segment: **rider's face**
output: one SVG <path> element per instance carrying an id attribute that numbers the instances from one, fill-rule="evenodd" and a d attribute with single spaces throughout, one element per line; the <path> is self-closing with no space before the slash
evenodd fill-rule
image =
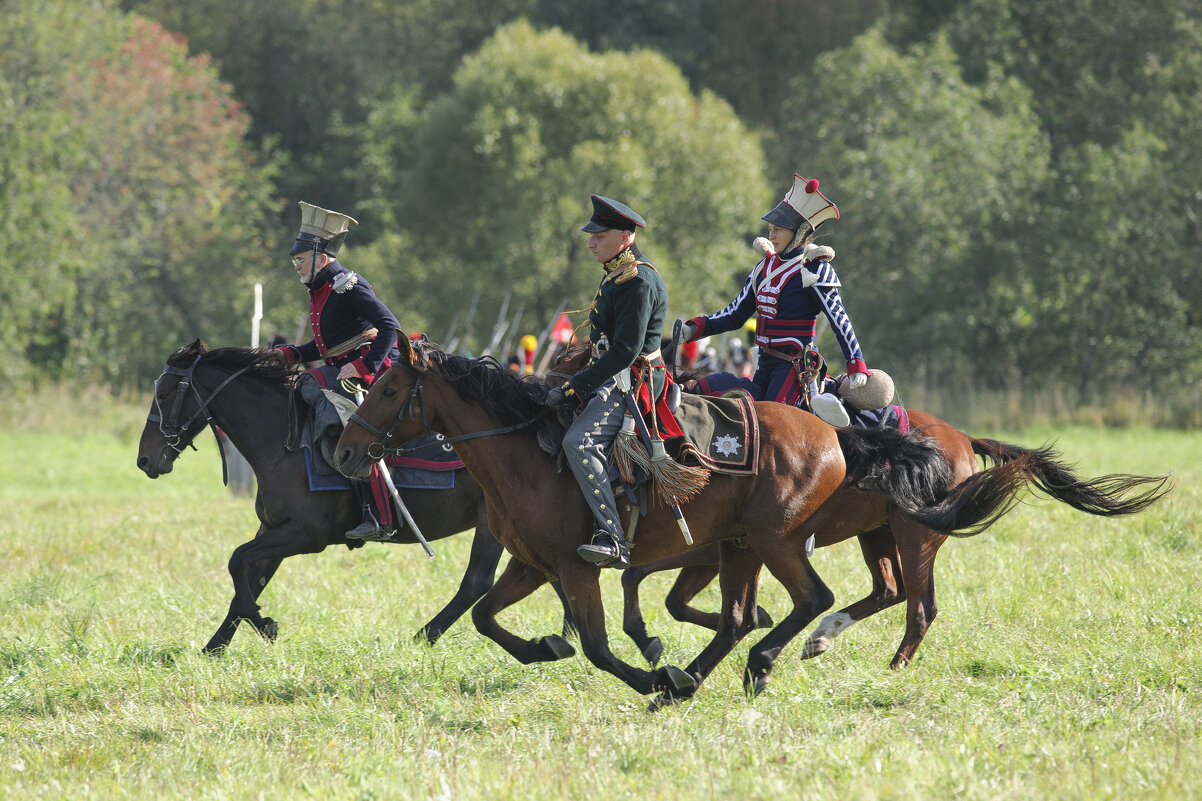
<path id="1" fill-rule="evenodd" d="M 633 242 L 634 233 L 616 229 L 607 229 L 607 230 L 591 234 L 588 243 L 588 248 L 598 262 L 605 263 L 613 259 Z"/>
<path id="2" fill-rule="evenodd" d="M 781 253 L 785 251 L 795 234 L 792 230 L 770 224 L 768 226 L 768 238 L 772 243 L 776 253 Z"/>

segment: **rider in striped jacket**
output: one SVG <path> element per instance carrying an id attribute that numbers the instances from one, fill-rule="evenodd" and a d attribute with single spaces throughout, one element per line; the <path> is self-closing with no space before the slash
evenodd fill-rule
<path id="1" fill-rule="evenodd" d="M 847 365 L 847 379 L 853 387 L 863 385 L 870 374 L 839 290 L 840 282 L 830 262 L 834 256 L 833 249 L 810 242 L 821 223 L 840 218 L 837 208 L 818 191 L 819 182 L 794 175 L 794 184 L 781 202 L 761 219 L 769 223 L 769 239 L 758 238 L 755 243 L 765 251 L 765 257 L 753 268 L 739 293 L 727 307 L 712 315 L 694 317 L 685 324 L 688 341 L 739 329 L 753 314 L 757 315 L 756 344 L 759 349 L 758 370 L 749 380 L 726 373 L 713 374 L 698 381 L 702 392 L 716 394 L 735 388 L 746 389 L 756 400 L 771 400 L 797 405 L 808 395 L 811 410 L 831 425 L 846 426 L 851 420 L 836 392 L 833 381 L 814 380 L 806 387 L 800 381 L 806 347 L 814 344 L 819 314 L 828 318 Z"/>

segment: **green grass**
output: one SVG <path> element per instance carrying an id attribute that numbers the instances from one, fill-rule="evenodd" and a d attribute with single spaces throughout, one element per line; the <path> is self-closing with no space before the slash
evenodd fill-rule
<path id="1" fill-rule="evenodd" d="M 886 667 L 902 635 L 903 609 L 895 608 L 853 628 L 816 661 L 797 660 L 798 641 L 782 655 L 768 692 L 751 702 L 742 695 L 740 674 L 748 646 L 738 648 L 689 703 L 652 715 L 643 699 L 581 657 L 541 666 L 520 666 L 462 620 L 433 648 L 413 643 L 412 634 L 451 596 L 466 560 L 468 540 L 438 542 L 433 562 L 417 546 L 344 549 L 286 560 L 261 600 L 282 631 L 273 645 L 242 629 L 220 660 L 198 653 L 224 615 L 232 591 L 225 562 L 256 527 L 250 501 L 221 488 L 216 448 L 207 434 L 171 475 L 150 482 L 134 466 L 144 409 L 100 402 L 84 414 L 70 397 L 9 405 L 0 424 L 0 795 L 7 798 L 637 799 L 720 798 L 759 799 L 1177 799 L 1195 797 L 1202 778 L 1202 607 L 1197 578 L 1202 560 L 1202 432 L 1066 428 L 987 433 L 1031 446 L 1053 438 L 1083 473 L 1175 471 L 1176 490 L 1164 501 L 1135 519 L 1102 521 L 1040 499 L 1019 507 L 984 535 L 946 543 L 936 567 L 941 612 L 911 667 L 894 673 Z M 672 576 L 648 579 L 643 604 L 673 663 L 686 663 L 708 640 L 706 633 L 673 622 L 659 605 Z M 842 605 L 863 595 L 869 583 L 854 542 L 817 552 L 813 561 Z M 543 590 L 501 620 L 529 637 L 558 631 L 560 613 L 552 592 Z M 618 575 L 605 575 L 612 646 L 629 662 L 638 656 L 620 632 Z M 781 589 L 768 579 L 761 594 L 764 606 L 779 614 L 788 607 Z M 711 587 L 698 602 L 714 608 L 718 598 Z"/>

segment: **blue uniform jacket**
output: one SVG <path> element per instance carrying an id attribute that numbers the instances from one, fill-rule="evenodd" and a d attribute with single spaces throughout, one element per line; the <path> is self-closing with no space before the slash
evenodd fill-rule
<path id="1" fill-rule="evenodd" d="M 315 338 L 299 346 L 290 345 L 282 346 L 292 362 L 309 362 L 321 360 L 336 368 L 352 362 L 359 375 L 368 383 L 399 359 L 399 352 L 396 346 L 399 328 L 397 317 L 378 298 L 367 280 L 335 261 L 320 270 L 309 286 L 310 302 L 309 321 Z M 378 329 L 374 340 L 338 357 L 326 358 L 326 352 L 371 328 Z"/>

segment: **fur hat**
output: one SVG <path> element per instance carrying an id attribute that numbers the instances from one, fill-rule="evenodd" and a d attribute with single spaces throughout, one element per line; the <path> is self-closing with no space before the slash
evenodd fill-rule
<path id="1" fill-rule="evenodd" d="M 895 399 L 895 386 L 893 380 L 885 371 L 873 368 L 866 384 L 856 388 L 852 388 L 849 381 L 843 379 L 839 385 L 839 396 L 850 405 L 862 410 L 880 409 L 890 404 Z"/>

